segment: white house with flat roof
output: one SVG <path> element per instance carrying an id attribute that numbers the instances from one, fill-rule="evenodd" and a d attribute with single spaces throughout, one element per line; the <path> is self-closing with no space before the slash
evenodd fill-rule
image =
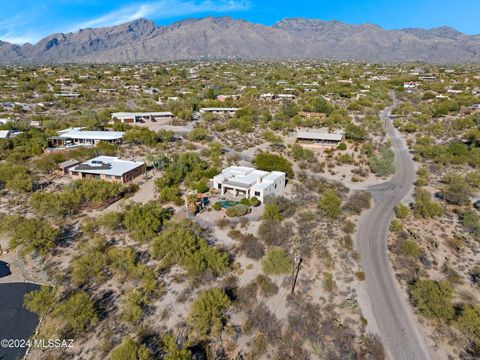
<path id="1" fill-rule="evenodd" d="M 238 108 L 222 107 L 210 107 L 206 108 L 202 108 L 198 111 L 201 113 L 212 113 L 218 115 L 225 115 L 234 116 L 237 111 L 241 109 Z"/>
<path id="2" fill-rule="evenodd" d="M 153 121 L 165 119 L 173 119 L 174 115 L 170 112 L 117 112 L 111 114 L 111 118 L 113 122 L 118 121 L 122 123 L 133 123 L 149 121 Z"/>
<path id="3" fill-rule="evenodd" d="M 69 167 L 67 171 L 70 173 L 73 178 L 81 179 L 84 178 L 95 178 L 113 182 L 127 183 L 145 172 L 145 162 L 138 162 L 123 160 L 118 157 L 104 156 L 99 156 L 85 162 Z"/>
<path id="4" fill-rule="evenodd" d="M 50 145 L 54 147 L 64 147 L 87 146 L 97 145 L 101 141 L 113 143 L 121 142 L 125 132 L 111 131 L 87 131 L 82 128 L 69 128 L 57 132 L 57 136 L 49 137 L 48 140 Z"/>
<path id="5" fill-rule="evenodd" d="M 262 203 L 267 196 L 280 195 L 284 191 L 286 183 L 286 174 L 283 172 L 275 171 L 269 172 L 255 169 L 250 167 L 234 166 L 230 166 L 217 175 L 213 178 L 214 188 L 219 191 L 222 195 L 230 194 L 236 197 L 240 195 L 248 198 L 257 197 Z"/>

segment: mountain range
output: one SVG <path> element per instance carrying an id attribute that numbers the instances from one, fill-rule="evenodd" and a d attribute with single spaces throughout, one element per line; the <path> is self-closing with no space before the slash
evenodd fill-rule
<path id="1" fill-rule="evenodd" d="M 110 27 L 81 29 L 77 32 L 51 34 L 35 44 L 18 45 L 0 41 L 0 63 L 124 63 L 208 59 L 260 59 L 269 60 L 292 59 L 353 60 L 373 62 L 401 62 L 418 61 L 436 63 L 480 63 L 480 35 L 467 35 L 448 27 L 439 27 L 428 30 L 411 28 L 396 30 L 387 30 L 372 24 L 353 25 L 335 21 L 323 21 L 315 19 L 289 18 L 267 26 L 227 17 L 207 17 L 198 19 L 188 19 L 166 26 L 158 26 L 148 19 L 139 19 L 132 22 Z"/>

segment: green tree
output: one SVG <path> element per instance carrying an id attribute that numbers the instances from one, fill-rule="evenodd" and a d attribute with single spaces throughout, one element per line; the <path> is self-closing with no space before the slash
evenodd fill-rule
<path id="1" fill-rule="evenodd" d="M 38 219 L 29 219 L 19 216 L 9 216 L 7 215 L 0 219 L 0 232 L 7 234 L 10 236 L 9 246 L 13 248 L 19 246 L 23 247 L 22 251 L 27 253 L 35 251 L 42 255 L 47 255 L 55 245 L 60 235 L 60 230 L 52 227 L 46 221 Z"/>
<path id="2" fill-rule="evenodd" d="M 437 281 L 425 279 L 426 280 L 419 280 L 412 286 L 411 291 L 412 302 L 417 308 L 421 314 L 429 318 L 440 319 L 447 321 L 452 320 L 455 314 L 455 310 L 452 301 L 454 292 L 453 289 L 449 283 L 445 281 Z"/>
<path id="3" fill-rule="evenodd" d="M 394 157 L 394 152 L 390 149 L 384 149 L 376 156 L 371 157 L 369 161 L 369 165 L 373 173 L 379 176 L 387 176 L 393 174 L 395 171 L 395 167 L 393 163 Z"/>
<path id="4" fill-rule="evenodd" d="M 163 266 L 168 267 L 176 264 L 185 268 L 190 276 L 197 277 L 203 273 L 208 271 L 215 275 L 223 274 L 229 270 L 229 261 L 228 254 L 212 246 L 209 246 L 205 239 L 198 235 L 198 228 L 196 232 L 189 221 L 185 221 L 181 223 L 170 224 L 162 231 L 160 235 L 153 240 L 151 248 L 152 258 L 161 259 Z"/>
<path id="5" fill-rule="evenodd" d="M 41 286 L 39 290 L 30 291 L 24 295 L 24 307 L 28 310 L 36 314 L 41 317 L 45 315 L 52 309 L 55 304 L 56 300 L 56 292 L 54 287 L 48 286 Z"/>
<path id="6" fill-rule="evenodd" d="M 323 214 L 327 217 L 332 220 L 337 220 L 342 213 L 341 206 L 341 198 L 335 190 L 331 189 L 326 189 L 321 196 L 318 203 L 318 207 Z"/>
<path id="7" fill-rule="evenodd" d="M 294 174 L 293 172 L 291 163 L 287 159 L 280 155 L 272 154 L 273 153 L 259 152 L 253 161 L 253 163 L 258 169 L 266 171 L 278 171 L 285 172 L 288 178 L 293 178 Z"/>
<path id="8" fill-rule="evenodd" d="M 163 208 L 161 205 L 154 201 L 151 201 L 143 205 L 135 203 L 128 207 L 124 215 L 124 224 L 130 235 L 136 240 L 143 242 L 150 240 L 160 231 L 164 223 L 173 215 L 171 210 Z"/>
<path id="9" fill-rule="evenodd" d="M 96 324 L 98 318 L 92 301 L 87 293 L 83 291 L 79 291 L 74 294 L 69 296 L 65 301 L 57 305 L 54 310 L 54 315 L 64 320 L 65 324 L 65 331 L 74 335 L 77 335 L 85 331 L 90 326 Z"/>
<path id="10" fill-rule="evenodd" d="M 200 337 L 213 336 L 217 336 L 220 334 L 227 319 L 226 312 L 231 305 L 231 301 L 227 295 L 220 289 L 216 288 L 201 293 L 196 300 L 192 304 L 189 316 L 189 322 L 193 329 Z"/>

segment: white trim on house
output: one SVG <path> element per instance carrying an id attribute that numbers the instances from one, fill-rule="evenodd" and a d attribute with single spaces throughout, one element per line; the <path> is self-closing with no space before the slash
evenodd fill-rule
<path id="1" fill-rule="evenodd" d="M 170 119 L 174 117 L 173 113 L 169 112 L 117 112 L 111 114 L 112 121 L 118 120 L 123 123 L 131 123 L 142 122 L 146 120 L 151 121 L 158 119 Z"/>
<path id="2" fill-rule="evenodd" d="M 223 195 L 231 194 L 235 197 L 241 195 L 247 198 L 257 197 L 262 203 L 267 196 L 279 195 L 284 191 L 286 182 L 286 175 L 284 172 L 274 171 L 270 172 L 258 170 L 250 167 L 234 166 L 230 166 L 217 175 L 213 178 L 214 188 Z"/>

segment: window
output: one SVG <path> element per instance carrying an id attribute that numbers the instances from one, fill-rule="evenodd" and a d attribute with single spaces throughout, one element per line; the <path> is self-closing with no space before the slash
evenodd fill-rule
<path id="1" fill-rule="evenodd" d="M 218 189 L 222 189 L 222 184 L 218 184 Z"/>
<path id="2" fill-rule="evenodd" d="M 255 193 L 255 197 L 259 197 L 260 196 L 260 192 L 256 191 L 255 191 L 254 195 Z"/>

